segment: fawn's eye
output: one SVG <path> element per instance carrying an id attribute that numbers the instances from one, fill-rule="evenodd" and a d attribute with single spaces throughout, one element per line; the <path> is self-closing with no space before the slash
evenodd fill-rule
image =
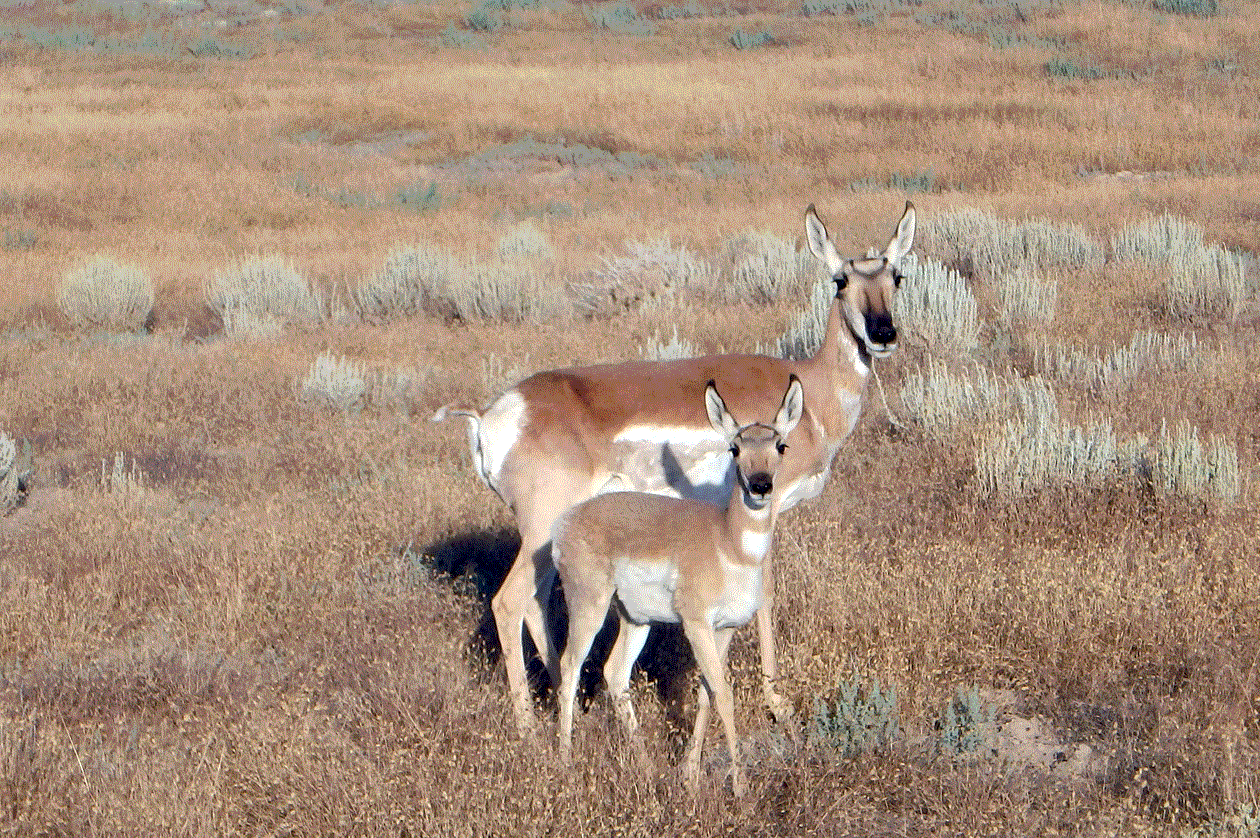
<path id="1" fill-rule="evenodd" d="M 837 292 L 844 289 L 847 285 L 848 281 L 847 275 L 843 272 L 842 272 L 833 276 L 833 280 L 836 284 Z"/>
<path id="2" fill-rule="evenodd" d="M 729 450 L 732 456 L 737 457 L 740 455 L 740 448 L 736 445 L 732 445 Z"/>
<path id="3" fill-rule="evenodd" d="M 777 443 L 776 448 L 779 454 L 783 455 L 789 446 L 785 443 L 781 441 Z"/>
<path id="4" fill-rule="evenodd" d="M 901 284 L 903 279 L 903 275 L 898 272 L 894 272 L 893 277 L 894 286 L 899 288 Z"/>

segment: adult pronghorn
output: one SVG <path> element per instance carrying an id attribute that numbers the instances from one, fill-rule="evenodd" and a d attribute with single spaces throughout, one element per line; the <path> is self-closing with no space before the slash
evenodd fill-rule
<path id="1" fill-rule="evenodd" d="M 793 374 L 778 412 L 770 425 L 755 422 L 741 426 L 728 410 L 713 381 L 707 382 L 705 408 L 713 431 L 728 443 L 736 474 L 725 510 L 701 500 L 635 492 L 613 492 L 588 499 L 561 515 L 553 527 L 552 556 L 563 585 L 569 616 L 569 637 L 561 663 L 559 736 L 562 756 L 569 761 L 575 699 L 581 667 L 616 595 L 619 605 L 620 631 L 603 671 L 616 708 L 632 734 L 638 726 L 628 693 L 632 667 L 645 644 L 652 622 L 681 623 L 703 677 L 696 720 L 685 761 L 687 778 L 693 788 L 699 777 L 700 759 L 712 702 L 716 704 L 730 754 L 733 789 L 737 797 L 745 792 L 734 723 L 733 699 L 724 664 L 734 630 L 750 621 L 763 602 L 763 564 L 770 551 L 777 510 L 776 476 L 787 447 L 785 441 L 802 417 L 803 399 L 800 380 Z"/>
<path id="2" fill-rule="evenodd" d="M 751 355 L 724 355 L 658 362 L 635 362 L 539 372 L 501 394 L 485 411 L 440 409 L 433 419 L 452 414 L 467 417 L 474 465 L 482 478 L 515 511 L 522 547 L 492 604 L 518 725 L 527 729 L 533 721 L 523 650 L 522 623 L 528 628 L 555 684 L 558 659 L 542 613 L 554 575 L 548 546 L 553 522 L 570 507 L 594 495 L 614 475 L 621 475 L 635 490 L 724 502 L 734 479 L 724 439 L 712 429 L 702 406 L 705 381 L 714 380 L 735 414 L 752 419 L 773 416 L 790 375 L 797 375 L 804 389 L 804 416 L 793 432 L 780 470 L 782 510 L 821 493 L 837 449 L 851 432 L 859 416 L 871 358 L 886 358 L 896 349 L 896 333 L 889 310 L 901 277 L 898 265 L 911 248 L 915 230 L 915 208 L 908 202 L 894 234 L 880 257 L 842 260 L 812 205 L 804 213 L 809 250 L 825 264 L 836 287 L 823 343 L 813 358 L 798 361 Z M 777 662 L 772 630 L 773 575 L 766 562 L 764 603 L 757 615 L 765 698 L 777 718 L 790 715 L 791 707 L 775 690 Z"/>

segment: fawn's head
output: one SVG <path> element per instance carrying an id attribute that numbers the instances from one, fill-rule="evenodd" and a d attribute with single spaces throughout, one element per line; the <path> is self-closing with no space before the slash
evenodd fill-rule
<path id="1" fill-rule="evenodd" d="M 785 440 L 800 420 L 803 412 L 803 393 L 799 379 L 791 374 L 788 387 L 776 416 L 772 424 L 755 423 L 740 426 L 728 411 L 713 381 L 708 382 L 705 394 L 706 408 L 712 427 L 727 439 L 736 467 L 736 478 L 741 488 L 745 505 L 760 510 L 770 501 L 774 490 L 774 480 L 778 467 L 787 448 Z"/>

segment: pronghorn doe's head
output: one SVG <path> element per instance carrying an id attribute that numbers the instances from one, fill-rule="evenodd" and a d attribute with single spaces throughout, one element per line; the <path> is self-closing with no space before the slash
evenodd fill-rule
<path id="1" fill-rule="evenodd" d="M 805 226 L 810 249 L 814 256 L 823 261 L 836 285 L 836 297 L 839 301 L 844 319 L 860 348 L 872 358 L 887 358 L 897 347 L 897 333 L 891 317 L 891 301 L 901 282 L 900 263 L 912 247 L 916 224 L 915 208 L 908 202 L 892 238 L 882 254 L 862 259 L 843 260 L 838 254 L 812 204 L 805 211 Z"/>
<path id="2" fill-rule="evenodd" d="M 736 478 L 741 488 L 745 505 L 754 509 L 761 509 L 770 501 L 774 488 L 774 477 L 787 447 L 785 440 L 800 421 L 803 410 L 802 385 L 794 373 L 790 378 L 787 390 L 772 425 L 753 423 L 741 427 L 728 411 L 712 379 L 708 382 L 705 394 L 706 410 L 712 427 L 728 441 L 736 468 Z"/>

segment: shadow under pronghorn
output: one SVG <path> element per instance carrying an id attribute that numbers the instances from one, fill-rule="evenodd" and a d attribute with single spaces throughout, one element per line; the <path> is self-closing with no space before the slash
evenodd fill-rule
<path id="1" fill-rule="evenodd" d="M 427 544 L 421 552 L 430 568 L 454 587 L 477 599 L 481 611 L 465 645 L 465 655 L 471 667 L 492 677 L 501 677 L 502 648 L 491 609 L 491 599 L 502 583 L 520 548 L 520 537 L 513 529 L 506 527 L 461 533 Z M 672 724 L 682 729 L 686 724 L 683 708 L 694 696 L 694 688 L 688 675 L 695 661 L 679 625 L 655 625 L 636 667 L 654 686 Z M 603 694 L 602 668 L 617 635 L 617 615 L 611 610 L 584 666 L 579 694 L 584 707 Z M 534 700 L 549 711 L 554 708 L 552 682 L 526 631 L 524 635 L 530 662 L 527 671 Z M 553 576 L 547 604 L 548 629 L 561 649 L 567 636 L 568 620 L 562 588 Z"/>

